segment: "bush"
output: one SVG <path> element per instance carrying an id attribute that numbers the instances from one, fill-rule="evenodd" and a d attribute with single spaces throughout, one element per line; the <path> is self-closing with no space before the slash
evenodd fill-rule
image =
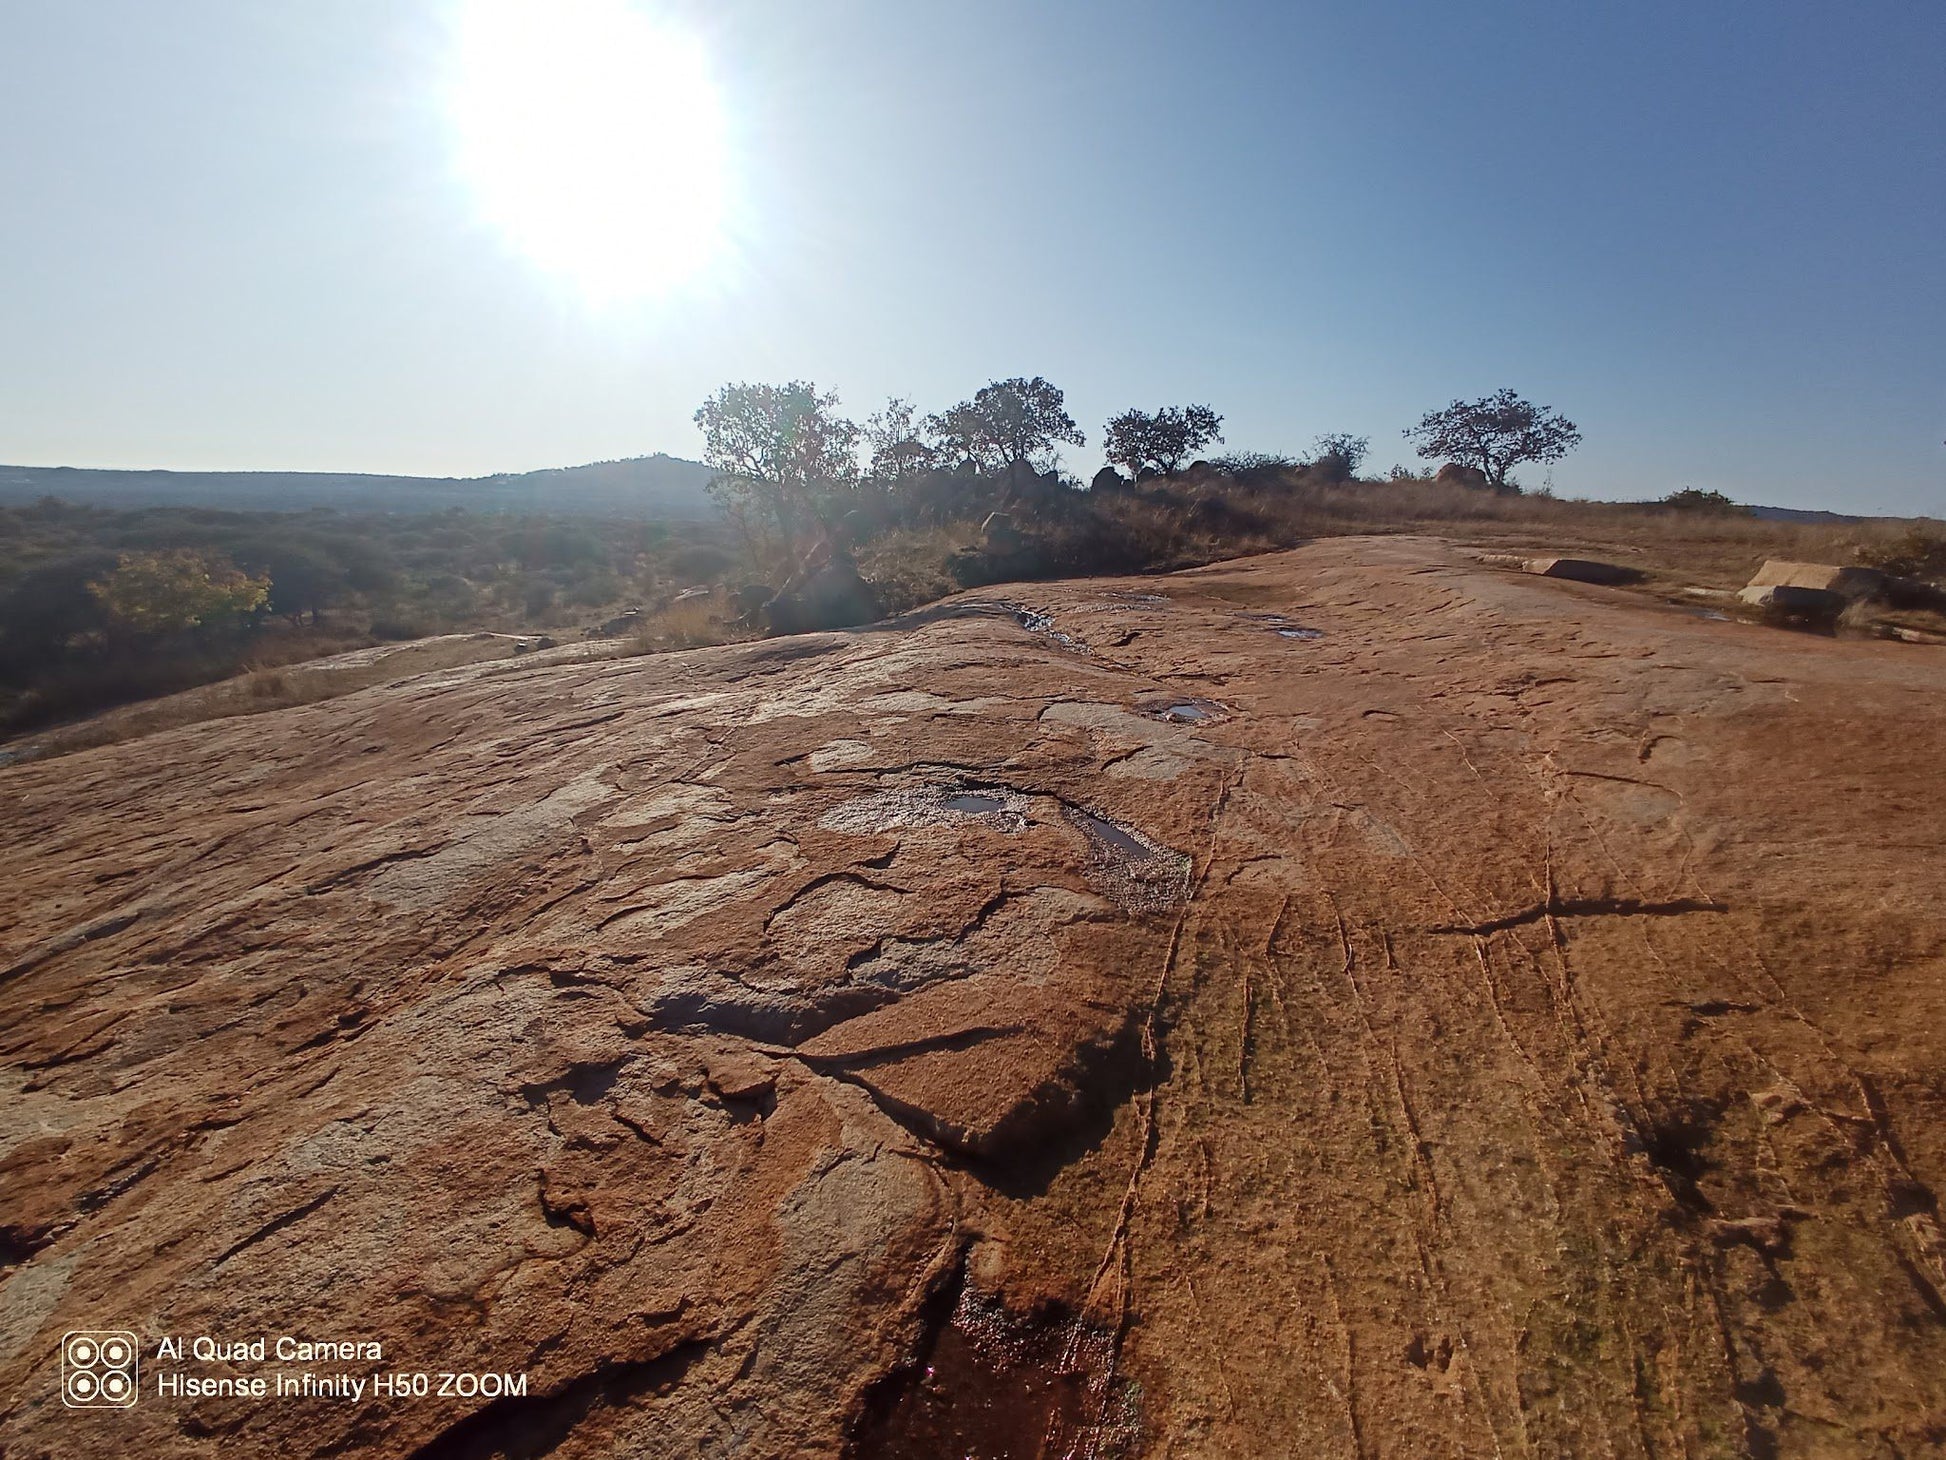
<path id="1" fill-rule="evenodd" d="M 614 574 L 604 571 L 597 571 L 578 576 L 570 585 L 566 594 L 567 601 L 575 607 L 596 607 L 614 602 L 623 593 L 623 584 Z"/>
<path id="2" fill-rule="evenodd" d="M 1208 463 L 1211 468 L 1244 487 L 1258 487 L 1282 484 L 1293 474 L 1302 469 L 1303 463 L 1285 455 L 1256 452 L 1238 452 L 1214 458 Z"/>
<path id="3" fill-rule="evenodd" d="M 672 554 L 668 560 L 671 573 L 689 583 L 701 583 L 719 579 L 732 567 L 734 559 L 729 554 L 714 546 L 705 544 L 682 548 Z"/>
<path id="4" fill-rule="evenodd" d="M 1751 509 L 1736 503 L 1725 494 L 1719 491 L 1685 487 L 1660 499 L 1659 505 L 1678 510 L 1708 514 L 1747 516 L 1752 515 Z"/>
<path id="5" fill-rule="evenodd" d="M 431 627 L 421 619 L 414 618 L 402 613 L 392 613 L 373 618 L 369 632 L 374 638 L 389 641 L 400 641 L 428 637 L 432 632 Z"/>
<path id="6" fill-rule="evenodd" d="M 1946 584 L 1946 531 L 1927 527 L 1913 527 L 1886 543 L 1862 546 L 1854 552 L 1860 562 L 1896 576 Z"/>
<path id="7" fill-rule="evenodd" d="M 1314 444 L 1315 457 L 1309 467 L 1312 472 L 1333 483 L 1349 481 L 1354 478 L 1370 447 L 1369 438 L 1342 433 L 1321 435 Z"/>

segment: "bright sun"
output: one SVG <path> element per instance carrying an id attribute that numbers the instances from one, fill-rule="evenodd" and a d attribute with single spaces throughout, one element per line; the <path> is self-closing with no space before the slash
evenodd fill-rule
<path id="1" fill-rule="evenodd" d="M 484 214 L 522 254 L 598 302 L 657 294 L 691 278 L 716 258 L 721 247 L 728 165 L 723 115 L 702 49 L 692 37 L 656 21 L 622 0 L 461 0 L 449 104 L 461 170 Z"/>

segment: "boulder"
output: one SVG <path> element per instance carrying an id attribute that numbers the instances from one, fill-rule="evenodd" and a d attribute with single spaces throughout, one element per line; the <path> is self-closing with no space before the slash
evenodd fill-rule
<path id="1" fill-rule="evenodd" d="M 589 631 L 592 636 L 603 637 L 612 637 L 629 633 L 639 626 L 643 611 L 639 608 L 631 608 L 595 627 Z"/>
<path id="2" fill-rule="evenodd" d="M 1748 586 L 1737 594 L 1738 601 L 1747 607 L 1787 616 L 1835 619 L 1850 601 L 1841 593 L 1826 589 L 1785 584 L 1762 584 Z"/>
<path id="3" fill-rule="evenodd" d="M 1768 559 L 1749 581 L 1749 588 L 1774 587 L 1814 590 L 1838 594 L 1848 601 L 1877 598 L 1885 594 L 1888 576 L 1877 569 Z"/>
<path id="4" fill-rule="evenodd" d="M 982 524 L 981 528 L 984 545 L 990 552 L 1008 552 L 1020 547 L 1021 534 L 1011 513 L 1004 511 L 996 511 L 989 514 Z"/>
<path id="5" fill-rule="evenodd" d="M 873 620 L 878 616 L 877 596 L 847 556 L 838 555 L 795 592 L 780 593 L 761 608 L 765 628 L 772 634 L 791 634 L 853 626 Z"/>
<path id="6" fill-rule="evenodd" d="M 1111 466 L 1105 466 L 1091 478 L 1090 491 L 1097 493 L 1113 493 L 1127 491 L 1130 482 L 1121 473 Z"/>
<path id="7" fill-rule="evenodd" d="M 732 595 L 732 602 L 741 618 L 752 621 L 765 604 L 775 596 L 774 590 L 767 584 L 751 583 L 739 587 Z"/>
<path id="8" fill-rule="evenodd" d="M 1535 575 L 1593 584 L 1612 585 L 1633 582 L 1642 576 L 1638 569 L 1581 558 L 1529 558 L 1523 565 L 1524 571 Z"/>
<path id="9" fill-rule="evenodd" d="M 1485 473 L 1477 468 L 1453 462 L 1449 462 L 1442 465 L 1432 479 L 1438 483 L 1463 486 L 1478 490 L 1488 490 L 1492 486 Z"/>

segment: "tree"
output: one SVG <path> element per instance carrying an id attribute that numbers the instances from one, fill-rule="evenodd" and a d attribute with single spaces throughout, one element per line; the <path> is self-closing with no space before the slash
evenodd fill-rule
<path id="1" fill-rule="evenodd" d="M 1427 414 L 1417 426 L 1402 432 L 1423 459 L 1441 458 L 1479 469 L 1496 492 L 1519 491 L 1507 481 L 1510 468 L 1523 462 L 1544 463 L 1560 460 L 1582 440 L 1574 423 L 1548 408 L 1535 406 L 1507 388 L 1477 401 L 1454 401 L 1447 409 Z"/>
<path id="2" fill-rule="evenodd" d="M 296 627 L 307 612 L 314 626 L 320 622 L 323 610 L 336 602 L 345 583 L 346 574 L 339 565 L 300 546 L 272 548 L 261 561 L 269 582 L 268 609 L 286 618 Z"/>
<path id="3" fill-rule="evenodd" d="M 868 477 L 886 486 L 895 486 L 921 476 L 938 464 L 940 452 L 926 437 L 925 423 L 917 419 L 916 407 L 908 400 L 892 396 L 881 410 L 869 417 L 863 433 L 869 456 Z"/>
<path id="4" fill-rule="evenodd" d="M 1065 409 L 1064 393 L 1042 377 L 1016 378 L 988 383 L 973 398 L 927 420 L 926 427 L 938 438 L 941 451 L 950 463 L 987 471 L 1000 471 L 1024 464 L 1041 471 L 1054 468 L 1056 443 L 1085 445 L 1085 437 Z"/>
<path id="5" fill-rule="evenodd" d="M 268 577 L 247 575 L 221 554 L 185 550 L 121 555 L 117 567 L 88 586 L 113 622 L 134 637 L 159 637 L 171 633 L 208 628 L 227 619 L 235 620 L 265 607 L 271 585 Z"/>
<path id="6" fill-rule="evenodd" d="M 857 476 L 855 450 L 860 428 L 835 413 L 839 402 L 835 393 L 819 393 L 814 383 L 796 381 L 780 386 L 742 383 L 723 386 L 697 410 L 693 419 L 705 435 L 704 461 L 718 472 L 709 490 L 731 512 L 757 510 L 773 519 L 786 544 L 795 540 L 801 526 L 835 495 L 855 487 Z"/>
<path id="7" fill-rule="evenodd" d="M 1350 481 L 1370 449 L 1370 438 L 1342 433 L 1333 433 L 1319 436 L 1313 444 L 1314 459 L 1311 466 L 1334 482 Z"/>
<path id="8" fill-rule="evenodd" d="M 1192 405 L 1185 408 L 1165 407 L 1151 414 L 1132 408 L 1111 419 L 1106 425 L 1105 454 L 1108 461 L 1138 476 L 1145 469 L 1164 475 L 1174 475 L 1184 463 L 1209 444 L 1221 441 L 1220 425 L 1223 418 L 1206 405 Z"/>

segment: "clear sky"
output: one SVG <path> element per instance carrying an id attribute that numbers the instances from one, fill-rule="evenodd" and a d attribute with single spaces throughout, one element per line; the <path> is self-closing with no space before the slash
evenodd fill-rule
<path id="1" fill-rule="evenodd" d="M 1771 504 L 1946 515 L 1946 11 L 1940 0 L 1472 1 L 740 0 L 631 6 L 717 97 L 716 128 L 662 111 L 648 153 L 615 148 L 607 126 L 641 126 L 643 89 L 686 99 L 688 80 L 616 41 L 563 84 L 555 37 L 540 34 L 463 65 L 471 11 L 522 0 L 0 0 L 0 461 L 41 465 L 352 470 L 468 475 L 650 453 L 697 454 L 693 408 L 725 380 L 815 379 L 860 418 L 895 391 L 937 410 L 998 376 L 1044 374 L 1063 388 L 1091 443 L 1066 461 L 1091 474 L 1104 417 L 1126 407 L 1207 401 L 1224 414 L 1229 448 L 1300 451 L 1325 430 L 1371 435 L 1376 466 L 1412 459 L 1399 433 L 1426 410 L 1507 385 L 1574 418 L 1586 444 L 1552 473 L 1558 493 L 1639 498 L 1692 484 Z M 547 190 L 597 189 L 608 203 L 551 248 L 595 250 L 563 267 L 519 216 Z M 494 160 L 556 115 L 605 132 L 572 158 Z M 536 13 L 613 27 L 624 0 L 554 0 Z"/>

